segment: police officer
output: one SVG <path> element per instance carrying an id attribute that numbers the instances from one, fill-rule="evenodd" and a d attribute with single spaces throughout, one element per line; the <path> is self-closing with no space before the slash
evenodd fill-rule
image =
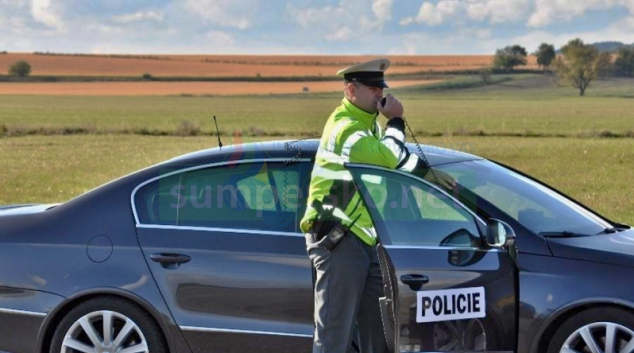
<path id="1" fill-rule="evenodd" d="M 358 327 L 358 342 L 361 353 L 380 353 L 387 352 L 378 299 L 383 293 L 382 280 L 376 248 L 377 236 L 368 212 L 354 188 L 351 175 L 344 167 L 345 162 L 370 164 L 413 172 L 428 179 L 430 175 L 428 166 L 414 154 L 410 154 L 405 146 L 405 123 L 403 119 L 404 107 L 396 98 L 388 94 L 382 106 L 383 89 L 388 87 L 384 80 L 384 73 L 391 63 L 386 59 L 377 59 L 340 70 L 337 75 L 344 78 L 344 97 L 340 106 L 336 108 L 327 121 L 320 142 L 311 179 L 307 210 L 301 222 L 301 228 L 306 234 L 307 251 L 315 271 L 314 312 L 315 327 L 313 353 L 345 353 L 350 351 L 351 343 Z M 451 188 L 454 184 L 453 179 L 446 174 L 436 170 L 434 179 L 444 187 Z M 379 112 L 388 119 L 385 132 L 376 120 Z"/>

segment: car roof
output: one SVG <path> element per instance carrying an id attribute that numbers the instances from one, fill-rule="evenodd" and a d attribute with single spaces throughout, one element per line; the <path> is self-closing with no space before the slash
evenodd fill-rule
<path id="1" fill-rule="evenodd" d="M 314 159 L 319 143 L 319 139 L 306 139 L 304 140 L 284 140 L 270 141 L 246 143 L 207 149 L 194 152 L 179 156 L 168 161 L 166 163 L 188 164 L 205 163 L 209 163 L 221 160 L 228 160 L 266 158 L 301 159 Z M 459 151 L 439 146 L 421 144 L 420 146 L 431 166 L 435 166 L 445 164 L 472 160 L 483 159 L 482 157 Z M 411 143 L 405 144 L 411 153 L 415 153 L 420 156 L 418 149 L 415 144 Z M 470 147 L 470 144 L 463 144 L 458 147 Z"/>

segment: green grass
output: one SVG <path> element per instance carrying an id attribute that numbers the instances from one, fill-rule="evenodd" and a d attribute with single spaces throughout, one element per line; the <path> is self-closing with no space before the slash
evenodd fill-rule
<path id="1" fill-rule="evenodd" d="M 56 134 L 81 130 L 90 133 L 125 133 L 154 130 L 159 134 L 169 134 L 179 130 L 185 120 L 200 129 L 201 134 L 214 134 L 213 115 L 217 115 L 221 134 L 231 135 L 237 130 L 248 130 L 259 136 L 319 136 L 326 119 L 341 99 L 341 93 L 320 94 L 226 97 L 87 97 L 65 96 L 0 96 L 0 136 L 5 131 L 30 131 L 40 134 Z M 471 134 L 568 136 L 599 135 L 603 132 L 634 136 L 634 80 L 600 81 L 583 97 L 579 97 L 573 88 L 551 86 L 548 80 L 531 75 L 522 75 L 515 79 L 484 87 L 433 91 L 425 86 L 394 90 L 394 94 L 404 103 L 406 117 L 416 133 L 422 135 L 467 135 Z"/>
<path id="2" fill-rule="evenodd" d="M 28 202 L 57 202 L 64 201 L 116 178 L 187 152 L 216 146 L 216 142 L 213 138 L 150 137 L 111 135 L 101 136 L 34 136 L 0 139 L 0 163 L 2 170 L 0 177 L 0 204 Z M 233 142 L 229 138 L 225 144 Z"/>
<path id="3" fill-rule="evenodd" d="M 156 76 L 149 73 L 139 75 L 129 75 L 125 76 L 107 75 L 102 76 L 96 75 L 31 75 L 24 77 L 0 74 L 0 82 L 8 83 L 17 82 L 27 83 L 30 82 L 46 82 L 50 83 L 61 82 L 140 82 L 147 81 L 170 82 L 259 82 L 263 83 L 270 82 L 310 82 L 339 81 L 340 78 L 333 76 L 311 75 L 281 76 L 263 76 L 258 74 L 254 76 Z M 418 72 L 393 74 L 388 76 L 389 80 L 436 79 L 445 79 L 449 77 L 469 74 L 464 72 L 433 72 L 422 71 Z"/>
<path id="4" fill-rule="evenodd" d="M 216 146 L 216 140 L 209 137 L 167 137 L 105 135 L 101 136 L 33 136 L 16 138 L 0 139 L 0 165 L 4 166 L 0 179 L 0 204 L 28 202 L 59 202 L 67 200 L 111 180 L 148 166 L 184 153 Z M 634 178 L 634 139 L 585 139 L 470 137 L 424 137 L 420 142 L 476 154 L 505 163 L 540 179 L 608 217 L 625 223 L 634 224 L 634 193 L 629 182 Z M 233 143 L 228 137 L 223 144 Z"/>
<path id="5" fill-rule="evenodd" d="M 432 92 L 446 92 L 452 90 L 462 90 L 470 88 L 475 88 L 482 87 L 487 85 L 481 78 L 476 75 L 469 75 L 467 76 L 457 76 L 442 82 L 411 87 L 401 88 L 397 90 L 399 93 L 410 94 L 416 94 Z M 492 75 L 489 85 L 497 85 L 506 82 L 524 78 L 527 75 Z"/>
<path id="6" fill-rule="evenodd" d="M 115 131 L 145 128 L 169 131 L 178 129 L 182 121 L 189 121 L 199 126 L 205 132 L 214 132 L 213 115 L 218 116 L 218 123 L 222 132 L 230 134 L 237 129 L 259 128 L 270 133 L 277 132 L 281 134 L 318 133 L 323 127 L 324 121 L 341 99 L 335 98 L 321 98 L 243 97 L 86 97 L 64 96 L 0 96 L 0 123 L 10 128 L 42 127 L 46 128 L 65 127 L 85 127 L 94 131 Z"/>
<path id="7" fill-rule="evenodd" d="M 66 200 L 120 176 L 180 154 L 217 145 L 214 137 L 139 136 L 131 133 L 192 131 L 198 134 L 214 134 L 213 114 L 217 116 L 224 144 L 230 144 L 232 135 L 239 130 L 243 135 L 261 139 L 319 136 L 328 116 L 341 99 L 341 93 L 298 95 L 222 97 L 110 97 L 34 96 L 0 96 L 0 137 L 14 131 L 31 131 L 41 135 L 0 138 L 0 204 L 27 202 L 57 202 Z M 578 97 L 574 89 L 554 86 L 548 78 L 527 74 L 489 86 L 457 89 L 455 84 L 432 90 L 421 86 L 392 91 L 404 103 L 408 120 L 422 142 L 470 152 L 504 162 L 541 179 L 609 217 L 619 221 L 634 224 L 634 192 L 628 182 L 634 178 L 634 138 L 577 138 L 589 132 L 605 137 L 613 133 L 634 137 L 634 80 L 600 81 L 588 90 L 586 97 Z M 512 134 L 542 137 L 476 137 L 480 134 L 499 135 Z M 67 136 L 40 136 L 47 133 L 60 134 L 65 132 L 83 134 Z M 566 136 L 554 138 L 543 136 Z"/>

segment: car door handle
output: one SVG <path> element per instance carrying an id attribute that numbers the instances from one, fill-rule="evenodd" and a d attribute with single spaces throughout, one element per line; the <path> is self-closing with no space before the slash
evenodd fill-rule
<path id="1" fill-rule="evenodd" d="M 414 274 L 407 274 L 401 276 L 401 282 L 409 286 L 411 290 L 416 291 L 420 290 L 424 284 L 428 283 L 429 282 L 429 278 L 428 277 L 424 275 Z"/>
<path id="2" fill-rule="evenodd" d="M 177 268 L 180 264 L 189 262 L 191 260 L 191 256 L 183 254 L 167 253 L 160 253 L 156 254 L 149 255 L 153 261 L 161 263 L 162 266 L 166 268 Z"/>

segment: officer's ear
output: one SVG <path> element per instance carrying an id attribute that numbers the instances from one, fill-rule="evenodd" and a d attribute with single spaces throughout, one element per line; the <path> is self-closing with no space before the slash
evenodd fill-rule
<path id="1" fill-rule="evenodd" d="M 351 98 L 356 96 L 356 86 L 354 81 L 346 81 L 344 90 L 347 98 L 348 97 Z"/>

